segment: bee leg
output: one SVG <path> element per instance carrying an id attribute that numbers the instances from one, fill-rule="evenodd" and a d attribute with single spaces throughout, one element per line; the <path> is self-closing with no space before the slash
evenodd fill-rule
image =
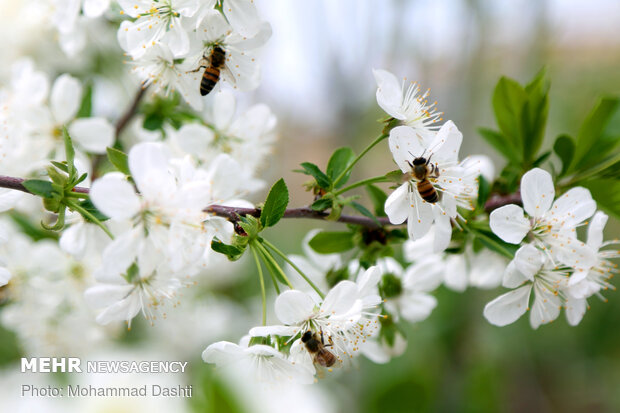
<path id="1" fill-rule="evenodd" d="M 207 67 L 208 66 L 203 65 L 199 66 L 197 69 L 190 71 L 185 72 L 187 73 L 194 73 L 207 68 Z"/>

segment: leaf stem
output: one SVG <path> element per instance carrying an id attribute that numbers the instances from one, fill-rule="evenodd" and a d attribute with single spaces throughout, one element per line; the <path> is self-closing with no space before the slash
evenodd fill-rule
<path id="1" fill-rule="evenodd" d="M 73 210 L 79 213 L 83 216 L 87 218 L 97 225 L 112 239 L 114 239 L 113 235 L 105 225 L 97 218 L 88 211 L 73 201 L 71 200 L 66 200 L 66 205 Z"/>
<path id="2" fill-rule="evenodd" d="M 265 326 L 266 324 L 266 293 L 263 273 L 261 264 L 258 257 L 254 243 L 253 242 L 250 246 L 257 268 L 259 275 L 261 289 L 262 305 L 262 325 Z"/>
<path id="3" fill-rule="evenodd" d="M 333 182 L 334 188 L 344 177 L 362 157 L 376 145 L 390 135 L 384 133 L 380 135 L 363 150 L 347 167 Z"/>
<path id="4" fill-rule="evenodd" d="M 325 294 L 318 288 L 304 272 L 295 264 L 282 252 L 270 242 L 263 238 L 260 241 L 283 259 L 301 275 L 304 279 L 317 293 L 322 299 L 325 298 Z"/>
<path id="5" fill-rule="evenodd" d="M 385 176 L 377 176 L 379 177 L 368 178 L 357 182 L 339 190 L 335 192 L 334 191 L 334 195 L 339 195 L 343 193 L 361 186 L 363 186 L 374 183 L 386 182 L 390 182 L 389 181 Z"/>
<path id="6" fill-rule="evenodd" d="M 265 248 L 260 242 L 254 244 L 259 251 L 261 251 L 264 257 L 272 266 L 279 274 L 285 282 L 289 287 L 289 288 L 294 289 L 294 287 L 284 272 L 278 264 L 270 253 Z"/>

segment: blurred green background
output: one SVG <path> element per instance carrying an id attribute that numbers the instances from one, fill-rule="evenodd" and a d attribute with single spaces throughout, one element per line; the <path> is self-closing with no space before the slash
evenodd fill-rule
<path id="1" fill-rule="evenodd" d="M 382 129 L 376 120 L 384 116 L 376 104 L 372 67 L 383 68 L 431 88 L 431 97 L 447 119 L 452 119 L 465 135 L 460 157 L 478 152 L 492 157 L 500 171 L 503 161 L 477 136 L 476 127 L 494 127 L 490 97 L 498 78 L 504 74 L 524 83 L 546 65 L 551 82 L 550 114 L 545 143 L 547 149 L 560 132 L 574 134 L 600 95 L 620 95 L 620 2 L 615 0 L 573 1 L 516 0 L 512 1 L 472 0 L 415 1 L 327 1 L 290 2 L 280 0 L 258 3 L 261 13 L 273 26 L 274 35 L 264 51 L 263 84 L 257 91 L 241 98 L 247 102 L 260 101 L 268 103 L 279 119 L 280 143 L 271 164 L 266 166 L 265 179 L 270 183 L 283 176 L 291 192 L 291 207 L 310 204 L 312 196 L 302 190 L 307 177 L 290 172 L 305 160 L 324 167 L 334 149 L 347 144 L 359 152 Z M 382 366 L 363 360 L 353 370 L 330 375 L 318 384 L 329 396 L 334 412 L 620 412 L 620 296 L 606 291 L 607 303 L 591 298 L 591 307 L 578 327 L 569 327 L 563 316 L 533 332 L 527 316 L 504 328 L 492 327 L 482 316 L 482 308 L 500 292 L 469 289 L 461 295 L 441 287 L 436 293 L 439 305 L 427 320 L 407 328 L 408 347 L 405 354 Z M 187 382 L 194 383 L 196 394 L 189 404 L 195 411 L 224 412 L 250 411 L 239 402 L 229 386 L 213 377 L 213 368 L 204 364 L 196 353 Z M 337 226 L 315 221 L 287 220 L 264 235 L 287 253 L 301 253 L 300 241 L 309 229 Z M 394 170 L 387 144 L 378 146 L 357 167 L 351 181 Z M 246 297 L 259 290 L 253 267 L 240 264 L 234 270 L 245 274 L 239 283 L 218 292 L 234 298 Z M 12 332 L 0 328 L 0 365 L 11 366 L 23 352 Z M 119 343 L 139 350 L 145 343 L 145 322 L 137 319 L 133 329 L 119 338 Z M 612 218 L 606 229 L 607 239 L 620 235 L 620 224 Z M 252 302 L 247 310 L 258 315 L 259 302 Z M 238 334 L 226 338 L 236 342 Z"/>

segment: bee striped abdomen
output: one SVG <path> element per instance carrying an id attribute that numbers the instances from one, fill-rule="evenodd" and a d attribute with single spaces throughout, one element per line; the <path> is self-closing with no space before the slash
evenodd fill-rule
<path id="1" fill-rule="evenodd" d="M 220 74 L 220 69 L 213 67 L 207 67 L 203 75 L 200 85 L 200 92 L 202 96 L 209 94 L 213 89 L 219 80 Z"/>
<path id="2" fill-rule="evenodd" d="M 417 188 L 420 195 L 426 202 L 432 203 L 436 203 L 439 199 L 438 193 L 432 184 L 427 178 L 417 183 Z"/>

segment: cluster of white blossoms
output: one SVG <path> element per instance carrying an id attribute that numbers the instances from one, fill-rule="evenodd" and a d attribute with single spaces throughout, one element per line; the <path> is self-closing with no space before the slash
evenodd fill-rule
<path id="1" fill-rule="evenodd" d="M 561 309 L 565 309 L 568 322 L 573 326 L 580 322 L 587 308 L 587 299 L 594 295 L 601 297 L 601 291 L 612 287 L 608 280 L 618 271 L 609 259 L 620 257 L 618 250 L 600 249 L 618 241 L 603 242 L 603 231 L 608 216 L 602 212 L 596 212 L 596 204 L 588 190 L 582 187 L 575 187 L 555 199 L 555 190 L 551 174 L 541 169 L 535 168 L 523 175 L 520 188 L 523 206 L 509 205 L 494 210 L 490 215 L 490 225 L 493 232 L 505 242 L 521 245 L 504 272 L 502 286 L 514 289 L 485 305 L 484 315 L 493 324 L 503 326 L 516 321 L 529 309 L 531 300 L 530 324 L 534 329 L 559 317 Z M 588 224 L 587 242 L 580 241 L 577 236 L 577 227 Z"/>
<path id="2" fill-rule="evenodd" d="M 379 305 L 383 302 L 378 292 L 378 286 L 381 276 L 381 270 L 375 266 L 359 274 L 356 281 L 343 280 L 334 286 L 323 299 L 318 300 L 310 294 L 297 290 L 286 291 L 279 295 L 275 302 L 275 315 L 282 324 L 277 325 L 253 327 L 239 345 L 228 342 L 218 342 L 211 345 L 203 352 L 203 359 L 207 362 L 231 368 L 238 365 L 245 374 L 254 374 L 258 381 L 271 383 L 280 382 L 312 383 L 315 375 L 319 371 L 349 364 L 354 357 L 363 353 L 365 348 L 379 332 Z M 262 344 L 249 345 L 258 342 Z"/>
<path id="3" fill-rule="evenodd" d="M 234 226 L 226 219 L 208 214 L 203 210 L 210 205 L 252 206 L 240 198 L 261 187 L 261 182 L 244 173 L 238 163 L 225 154 L 220 154 L 205 168 L 197 168 L 189 158 L 172 158 L 162 144 L 148 142 L 135 145 L 129 153 L 128 162 L 132 180 L 120 172 L 112 172 L 93 182 L 90 193 L 91 200 L 98 209 L 121 226 L 114 239 L 103 251 L 101 268 L 94 273 L 99 284 L 85 292 L 91 303 L 105 309 L 98 317 L 98 322 L 105 323 L 116 320 L 130 320 L 141 311 L 149 320 L 154 320 L 165 302 L 178 303 L 178 290 L 191 282 L 191 278 L 207 265 L 211 250 L 210 246 L 214 236 L 224 242 L 230 242 Z"/>
<path id="4" fill-rule="evenodd" d="M 209 66 L 214 48 L 224 51 L 225 61 L 220 70 L 220 79 L 241 91 L 252 90 L 258 86 L 260 79 L 260 68 L 258 64 L 256 53 L 271 36 L 271 28 L 268 23 L 260 20 L 253 2 L 249 0 L 227 1 L 222 8 L 223 13 L 216 9 L 218 1 L 182 0 L 124 0 L 119 2 L 123 14 L 132 18 L 121 23 L 118 33 L 118 41 L 122 48 L 133 60 L 134 69 L 145 86 L 152 85 L 156 92 L 168 93 L 177 90 L 195 110 L 201 110 L 203 106 L 200 90 L 201 78 L 205 67 Z"/>
<path id="5" fill-rule="evenodd" d="M 451 239 L 452 224 L 459 215 L 457 207 L 473 209 L 472 202 L 477 196 L 477 178 L 483 171 L 483 167 L 476 162 L 465 160 L 459 163 L 458 156 L 463 136 L 452 121 L 448 121 L 439 127 L 436 123 L 442 119 L 435 108 L 435 103 L 428 104 L 428 92 L 419 96 L 419 86 L 415 83 L 406 84 L 403 80 L 402 87 L 395 75 L 383 70 L 374 70 L 377 86 L 377 102 L 393 119 L 398 120 L 401 125 L 391 129 L 389 135 L 389 146 L 396 163 L 404 175 L 403 182 L 388 198 L 385 204 L 385 210 L 391 224 L 400 224 L 406 221 L 410 238 L 417 241 L 434 228 L 434 252 L 440 252 L 446 249 Z"/>

